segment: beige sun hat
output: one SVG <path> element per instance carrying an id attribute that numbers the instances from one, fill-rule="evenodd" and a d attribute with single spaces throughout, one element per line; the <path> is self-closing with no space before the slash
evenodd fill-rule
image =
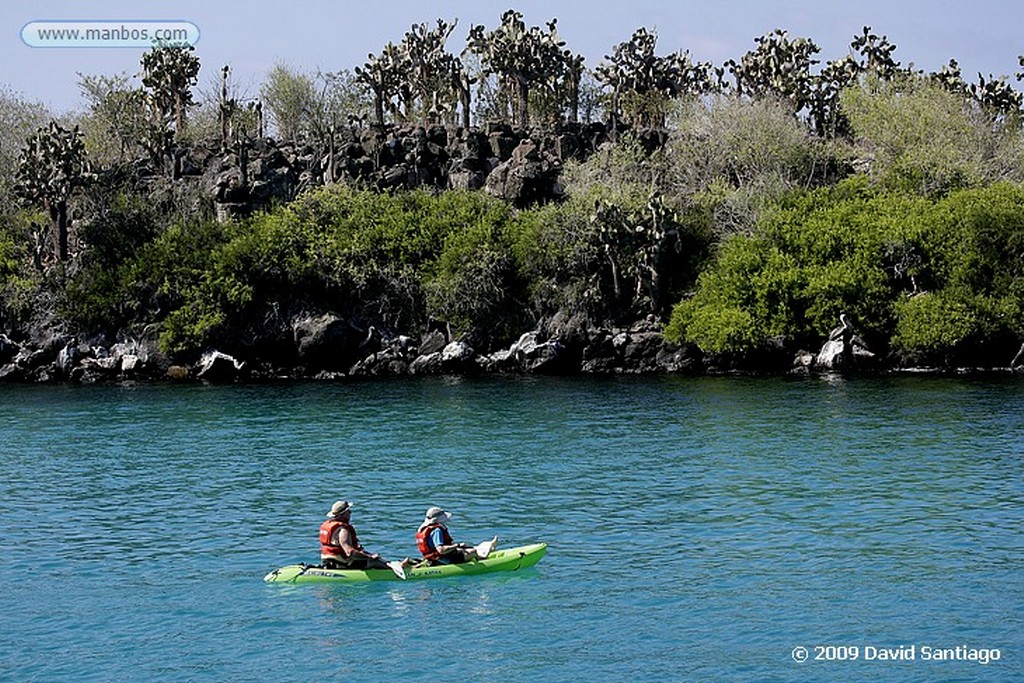
<path id="1" fill-rule="evenodd" d="M 334 503 L 329 511 L 326 515 L 327 519 L 338 516 L 351 509 L 352 505 L 349 501 L 339 500 Z"/>
<path id="2" fill-rule="evenodd" d="M 439 523 L 443 524 L 448 522 L 452 518 L 452 514 L 442 508 L 434 506 L 436 507 L 430 507 L 426 512 L 423 524 L 424 525 L 431 523 Z"/>

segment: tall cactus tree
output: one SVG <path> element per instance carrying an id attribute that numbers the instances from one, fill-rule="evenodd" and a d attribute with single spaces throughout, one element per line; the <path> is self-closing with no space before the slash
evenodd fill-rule
<path id="1" fill-rule="evenodd" d="M 19 158 L 15 189 L 19 195 L 30 201 L 39 203 L 48 214 L 55 239 L 55 253 L 60 262 L 66 262 L 69 256 L 68 239 L 68 203 L 74 189 L 84 184 L 90 178 L 90 171 L 82 136 L 77 126 L 71 130 L 64 129 L 55 121 L 51 121 L 47 127 L 38 129 L 29 139 Z"/>
<path id="2" fill-rule="evenodd" d="M 971 84 L 969 89 L 972 96 L 979 104 L 995 118 L 1006 116 L 1021 110 L 1024 99 L 1021 92 L 1014 90 L 1006 81 L 1005 77 L 996 78 L 990 75 L 987 80 L 980 72 L 978 76 L 979 80 L 978 84 Z"/>
<path id="3" fill-rule="evenodd" d="M 771 33 L 756 39 L 757 47 L 743 55 L 739 64 L 731 60 L 726 63 L 735 79 L 737 93 L 757 97 L 772 95 L 789 102 L 795 113 L 810 105 L 813 86 L 813 78 L 810 72 L 811 66 L 819 62 L 812 57 L 821 50 L 814 42 L 806 38 L 790 39 L 786 31 L 777 29 Z"/>
<path id="4" fill-rule="evenodd" d="M 461 125 L 465 128 L 469 128 L 471 122 L 470 118 L 471 100 L 471 88 L 476 79 L 470 75 L 460 59 L 454 57 L 449 65 L 450 68 L 449 77 L 452 88 L 456 95 L 461 111 Z"/>
<path id="5" fill-rule="evenodd" d="M 392 99 L 400 94 L 406 65 L 402 50 L 397 46 L 389 42 L 379 55 L 368 54 L 368 61 L 362 66 L 355 69 L 356 80 L 365 85 L 372 91 L 374 98 L 374 111 L 376 124 L 383 128 L 385 121 L 385 110 L 394 108 Z"/>
<path id="6" fill-rule="evenodd" d="M 427 23 L 416 24 L 406 33 L 400 46 L 408 69 L 404 75 L 409 89 L 419 101 L 419 111 L 422 116 L 435 122 L 458 105 L 460 98 L 458 83 L 454 78 L 458 71 L 455 56 L 445 50 L 446 41 L 458 23 L 450 23 L 438 18 L 435 29 L 429 29 Z"/>
<path id="7" fill-rule="evenodd" d="M 850 54 L 842 59 L 829 61 L 817 76 L 813 78 L 809 104 L 809 118 L 817 134 L 822 137 L 833 138 L 849 133 L 849 122 L 841 111 L 839 104 L 840 92 L 855 83 L 861 71 L 859 64 Z"/>
<path id="8" fill-rule="evenodd" d="M 474 25 L 470 30 L 467 49 L 480 56 L 484 69 L 484 76 L 497 75 L 512 92 L 516 104 L 512 122 L 526 128 L 529 124 L 529 106 L 531 87 L 553 88 L 555 81 L 563 73 L 567 53 L 562 50 L 564 43 L 557 34 L 556 28 L 557 18 L 546 23 L 547 31 L 535 26 L 527 28 L 523 20 L 523 15 L 515 10 L 508 10 L 502 15 L 499 27 L 487 33 L 483 25 Z"/>
<path id="9" fill-rule="evenodd" d="M 901 71 L 899 62 L 892 57 L 897 45 L 890 42 L 885 35 L 879 36 L 873 33 L 870 26 L 864 26 L 861 34 L 855 36 L 851 44 L 851 48 L 862 55 L 861 69 L 866 72 L 886 81 L 891 80 Z"/>
<path id="10" fill-rule="evenodd" d="M 158 46 L 143 54 L 141 61 L 143 72 L 143 85 L 149 89 L 151 98 L 156 111 L 165 123 L 172 121 L 178 137 L 184 132 L 187 108 L 193 104 L 192 87 L 196 85 L 200 68 L 200 60 L 193 54 L 194 47 L 187 45 L 181 46 Z"/>
<path id="11" fill-rule="evenodd" d="M 611 290 L 602 296 L 612 316 L 617 317 L 623 314 L 642 315 L 650 314 L 663 315 L 670 304 L 665 282 L 670 276 L 672 257 L 682 252 L 683 245 L 675 214 L 660 196 L 651 194 L 644 205 L 625 208 L 599 199 L 589 217 L 608 268 Z"/>
<path id="12" fill-rule="evenodd" d="M 585 70 L 584 64 L 585 58 L 581 55 L 566 55 L 564 77 L 562 82 L 563 98 L 568 103 L 568 117 L 570 122 L 575 123 L 579 122 L 580 96 L 581 85 Z"/>
<path id="13" fill-rule="evenodd" d="M 702 94 L 710 91 L 712 87 L 710 64 L 692 62 L 688 53 L 675 53 L 662 57 L 655 54 L 657 34 L 642 27 L 636 30 L 629 41 L 618 44 L 613 51 L 595 70 L 595 77 L 612 91 L 611 115 L 617 118 L 623 106 L 623 99 L 630 99 L 633 123 L 642 126 L 662 126 L 664 122 L 667 101 L 685 94 Z"/>
<path id="14" fill-rule="evenodd" d="M 948 63 L 942 67 L 940 71 L 930 74 L 931 80 L 945 89 L 953 93 L 964 96 L 969 95 L 969 85 L 963 80 L 962 71 L 958 63 L 955 59 L 950 59 Z"/>

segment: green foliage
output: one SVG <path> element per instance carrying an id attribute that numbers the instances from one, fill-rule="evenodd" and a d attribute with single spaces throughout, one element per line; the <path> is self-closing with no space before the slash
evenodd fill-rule
<path id="1" fill-rule="evenodd" d="M 46 217 L 39 211 L 21 209 L 0 221 L 0 329 L 18 328 L 39 313 L 39 304 L 44 288 L 43 274 L 34 261 L 32 252 L 33 233 L 38 234 L 39 226 L 46 223 Z"/>
<path id="2" fill-rule="evenodd" d="M 80 120 L 85 147 L 93 164 L 99 167 L 108 167 L 136 159 L 143 153 L 148 153 L 154 134 L 152 118 L 149 114 L 145 92 L 140 88 L 132 86 L 128 74 L 110 76 L 100 75 L 96 76 L 79 74 L 79 89 L 88 106 L 88 111 Z"/>
<path id="3" fill-rule="evenodd" d="M 192 87 L 196 85 L 200 68 L 200 60 L 193 55 L 194 49 L 191 45 L 168 45 L 155 47 L 143 54 L 141 61 L 143 85 L 147 88 L 154 107 L 165 124 L 174 123 L 175 132 L 180 135 L 184 132 L 186 109 L 193 104 Z"/>
<path id="4" fill-rule="evenodd" d="M 172 212 L 167 205 L 157 202 L 154 197 L 131 191 L 121 186 L 100 182 L 91 192 L 85 208 L 88 218 L 83 219 L 77 230 L 78 244 L 82 250 L 67 281 L 62 313 L 70 321 L 81 328 L 113 334 L 134 322 L 143 309 L 130 278 L 132 265 L 139 252 L 147 247 L 160 232 Z"/>
<path id="5" fill-rule="evenodd" d="M 585 198 L 513 215 L 509 207 L 482 194 L 469 192 L 376 194 L 333 185 L 303 197 L 291 205 L 217 231 L 207 224 L 174 226 L 136 253 L 131 266 L 115 275 L 123 285 L 107 287 L 109 305 L 119 297 L 141 314 L 163 319 L 161 344 L 175 352 L 195 351 L 211 343 L 230 347 L 261 333 L 259 326 L 270 320 L 286 320 L 303 311 L 330 310 L 349 319 L 386 330 L 411 332 L 432 317 L 448 320 L 456 330 L 487 346 L 508 342 L 530 324 L 532 316 L 547 315 L 564 306 L 603 317 L 654 312 L 663 300 L 675 300 L 694 279 L 706 233 L 699 216 L 679 215 L 636 190 L 594 191 Z M 98 302 L 85 300 L 86 308 Z"/>
<path id="6" fill-rule="evenodd" d="M 770 97 L 752 100 L 729 96 L 721 96 L 706 102 L 684 103 L 677 108 L 665 156 L 669 164 L 657 173 L 661 190 L 676 203 L 689 200 L 705 207 L 713 213 L 718 236 L 750 232 L 765 208 L 787 193 L 799 189 L 809 189 L 833 182 L 845 171 L 844 150 L 838 143 L 813 136 L 804 124 L 794 117 L 788 105 Z"/>
<path id="7" fill-rule="evenodd" d="M 896 302 L 898 323 L 893 341 L 896 347 L 915 351 L 932 356 L 945 355 L 966 340 L 980 337 L 990 331 L 984 303 L 959 293 L 941 291 L 936 293 L 925 293 Z"/>
<path id="8" fill-rule="evenodd" d="M 849 314 L 865 337 L 879 349 L 895 348 L 936 358 L 949 358 L 962 351 L 1007 344 L 1024 328 L 1024 191 L 1019 186 L 1003 185 L 955 193 L 937 202 L 909 194 L 874 190 L 860 176 L 830 188 L 794 195 L 761 221 L 752 236 L 735 236 L 722 244 L 712 265 L 701 274 L 695 294 L 676 305 L 666 334 L 674 340 L 694 342 L 709 352 L 735 351 L 758 345 L 771 336 L 785 336 L 800 344 L 818 345 L 843 311 Z"/>
<path id="9" fill-rule="evenodd" d="M 231 228 L 212 221 L 183 221 L 172 226 L 147 245 L 120 271 L 125 298 L 137 307 L 136 320 L 151 320 L 163 323 L 159 340 L 165 350 L 175 352 L 202 349 L 223 318 L 205 292 L 217 282 L 217 274 L 213 271 L 216 253 L 229 238 Z"/>
<path id="10" fill-rule="evenodd" d="M 860 155 L 871 159 L 871 176 L 886 187 L 939 195 L 954 189 L 979 185 L 990 178 L 993 131 L 989 122 L 975 112 L 964 98 L 919 76 L 909 76 L 893 81 L 869 80 L 865 85 L 849 88 L 841 94 L 841 105 L 850 122 Z"/>
<path id="11" fill-rule="evenodd" d="M 619 321 L 651 314 L 663 316 L 668 302 L 676 300 L 694 281 L 706 253 L 710 233 L 707 213 L 696 207 L 670 207 L 642 181 L 650 171 L 641 161 L 639 149 L 632 154 L 621 149 L 600 162 L 581 164 L 570 173 L 570 199 L 561 205 L 545 207 L 520 214 L 516 221 L 513 250 L 529 288 L 531 304 L 539 316 L 551 314 L 558 310 L 584 311 L 599 320 Z"/>
<path id="12" fill-rule="evenodd" d="M 260 91 L 260 95 L 269 113 L 279 139 L 287 141 L 296 141 L 304 128 L 303 122 L 307 115 L 314 110 L 317 97 L 316 89 L 312 78 L 307 75 L 294 71 L 287 66 L 279 63 L 268 72 Z"/>
<path id="13" fill-rule="evenodd" d="M 451 192 L 437 197 L 425 192 L 383 195 L 334 186 L 306 195 L 289 206 L 229 227 L 219 234 L 209 230 L 188 234 L 181 227 L 162 236 L 139 262 L 136 272 L 159 274 L 149 277 L 151 296 L 161 299 L 162 308 L 169 311 L 160 340 L 167 350 L 194 350 L 210 343 L 236 344 L 253 330 L 249 328 L 272 316 L 283 319 L 306 310 L 327 310 L 388 330 L 413 330 L 432 315 L 451 319 L 459 331 L 474 332 L 482 325 L 499 325 L 511 292 L 504 287 L 512 273 L 502 231 L 509 209 L 479 194 Z M 175 256 L 183 250 L 192 256 L 180 264 Z M 185 246 L 188 239 L 206 240 L 208 244 Z"/>
<path id="14" fill-rule="evenodd" d="M 365 86 L 350 71 L 321 72 L 311 75 L 296 71 L 283 64 L 278 64 L 268 73 L 260 91 L 260 96 L 266 107 L 279 139 L 291 141 L 306 139 L 322 142 L 333 131 L 349 122 L 349 117 L 366 118 L 373 107 Z"/>
<path id="15" fill-rule="evenodd" d="M 450 322 L 455 330 L 466 332 L 483 341 L 506 341 L 522 332 L 525 312 L 522 299 L 524 288 L 513 254 L 509 210 L 501 205 L 481 201 L 464 220 L 463 227 L 450 232 L 436 261 L 426 272 L 424 284 L 428 311 L 433 316 Z M 458 200 L 465 204 L 468 196 Z"/>
<path id="16" fill-rule="evenodd" d="M 1024 188 L 1002 183 L 983 189 L 956 192 L 936 204 L 926 217 L 930 229 L 921 236 L 921 250 L 927 256 L 921 269 L 933 290 L 898 303 L 898 323 L 893 341 L 897 348 L 941 360 L 955 360 L 960 354 L 1012 344 L 1024 329 Z"/>
<path id="17" fill-rule="evenodd" d="M 39 220 L 43 217 L 24 211 L 19 211 L 8 220 L 0 222 L 0 285 L 5 283 L 7 279 L 19 273 L 26 259 L 29 243 L 30 225 L 33 220 Z"/>
<path id="18" fill-rule="evenodd" d="M 873 197 L 858 183 L 848 182 L 836 187 L 798 195 L 764 218 L 752 236 L 736 236 L 723 243 L 713 265 L 702 274 L 694 297 L 681 302 L 674 310 L 669 333 L 676 339 L 686 339 L 714 352 L 737 350 L 735 344 L 759 343 L 772 336 L 784 336 L 806 344 L 818 339 L 836 324 L 840 312 L 848 312 L 866 334 L 873 336 L 892 319 L 889 310 L 894 293 L 884 264 L 887 242 L 902 239 L 905 217 L 912 214 L 915 201 L 893 196 Z M 750 325 L 739 331 L 730 325 Z M 718 309 L 733 310 L 727 316 Z"/>

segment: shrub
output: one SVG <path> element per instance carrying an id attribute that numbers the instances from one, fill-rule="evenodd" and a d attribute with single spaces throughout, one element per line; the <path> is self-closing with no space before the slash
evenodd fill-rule
<path id="1" fill-rule="evenodd" d="M 262 326 L 268 320 L 286 321 L 302 311 L 332 311 L 353 321 L 391 331 L 413 331 L 432 315 L 449 319 L 459 332 L 496 331 L 515 297 L 513 261 L 503 228 L 510 215 L 506 206 L 479 193 L 453 192 L 435 195 L 422 191 L 381 195 L 335 185 L 306 195 L 290 205 L 205 235 L 212 240 L 203 259 L 181 264 L 170 262 L 169 256 L 181 228 L 167 235 L 149 256 L 154 272 L 164 272 L 181 296 L 166 319 L 162 342 L 170 351 L 194 350 L 213 342 L 229 348 L 264 333 Z M 158 298 L 170 290 L 161 286 L 154 292 Z"/>
<path id="2" fill-rule="evenodd" d="M 841 94 L 841 106 L 851 125 L 860 157 L 870 160 L 872 177 L 885 187 L 938 196 L 959 188 L 973 187 L 1005 178 L 1022 179 L 1019 166 L 1013 170 L 1013 159 L 1020 160 L 1021 131 L 1019 121 L 996 122 L 964 95 L 951 92 L 921 76 L 907 75 L 892 81 L 871 80 L 846 90 Z"/>
<path id="3" fill-rule="evenodd" d="M 711 100 L 685 104 L 678 110 L 668 145 L 667 158 L 671 161 L 661 182 L 665 192 L 676 204 L 693 198 L 713 210 L 716 232 L 719 236 L 749 232 L 765 209 L 784 195 L 798 189 L 810 189 L 829 183 L 846 174 L 845 151 L 838 143 L 826 141 L 811 134 L 805 123 L 796 118 L 788 104 L 770 97 L 754 100 L 723 96 Z"/>
<path id="4" fill-rule="evenodd" d="M 835 325 L 841 312 L 848 313 L 868 336 L 887 338 L 885 331 L 892 318 L 891 303 L 897 283 L 886 266 L 887 244 L 904 241 L 914 210 L 914 200 L 890 196 L 874 197 L 859 181 L 847 181 L 836 187 L 793 195 L 762 220 L 752 236 L 735 236 L 722 244 L 713 264 L 701 275 L 695 295 L 676 306 L 668 332 L 672 339 L 693 341 L 709 352 L 735 351 L 738 342 L 756 345 L 771 337 L 784 336 L 800 344 L 813 343 Z M 719 328 L 721 319 L 751 325 L 744 333 L 708 334 L 706 330 Z M 723 315 L 718 308 L 743 310 L 748 316 Z"/>
<path id="5" fill-rule="evenodd" d="M 961 191 L 935 202 L 910 194 L 873 190 L 862 178 L 853 179 L 832 188 L 790 196 L 759 224 L 753 235 L 732 237 L 721 245 L 713 263 L 700 277 L 695 294 L 676 305 L 666 333 L 670 339 L 691 341 L 710 352 L 746 350 L 773 336 L 785 336 L 800 344 L 820 343 L 841 312 L 847 312 L 872 346 L 881 351 L 890 348 L 943 361 L 979 353 L 983 348 L 1004 353 L 1019 341 L 1024 319 L 1024 188 L 1008 185 Z"/>

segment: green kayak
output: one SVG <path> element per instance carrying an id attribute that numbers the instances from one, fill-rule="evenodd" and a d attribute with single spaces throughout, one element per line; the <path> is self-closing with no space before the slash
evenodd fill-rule
<path id="1" fill-rule="evenodd" d="M 417 580 L 517 570 L 535 565 L 544 555 L 548 546 L 544 543 L 529 545 L 494 551 L 485 559 L 472 561 L 464 564 L 412 567 L 406 568 L 406 580 Z M 401 581 L 390 569 L 348 570 L 325 569 L 317 565 L 292 564 L 268 573 L 263 579 L 267 582 L 290 583 L 344 582 L 387 581 Z"/>

